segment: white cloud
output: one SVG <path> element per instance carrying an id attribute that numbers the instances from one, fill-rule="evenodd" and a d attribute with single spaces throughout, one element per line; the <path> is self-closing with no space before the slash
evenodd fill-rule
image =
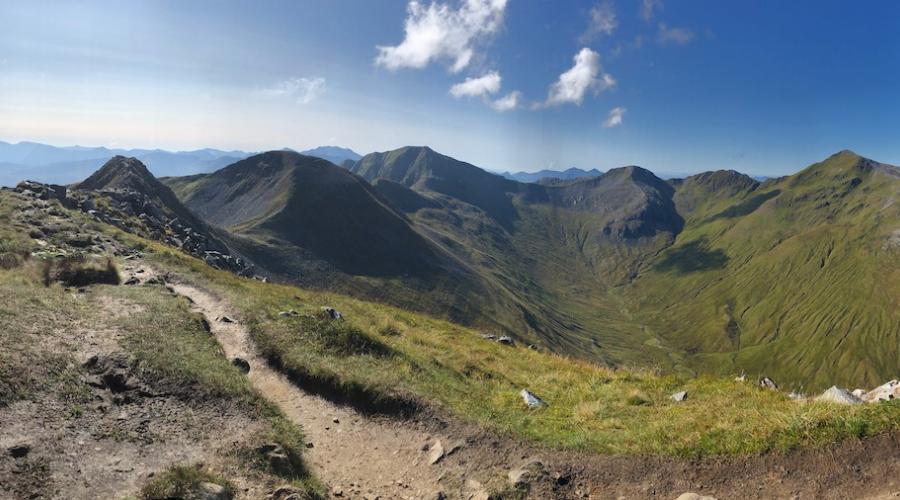
<path id="1" fill-rule="evenodd" d="M 684 45 L 690 42 L 695 36 L 694 32 L 685 28 L 677 27 L 669 27 L 663 23 L 659 23 L 658 41 L 662 44 L 675 43 L 679 45 Z"/>
<path id="2" fill-rule="evenodd" d="M 581 43 L 586 43 L 590 41 L 598 35 L 611 35 L 619 25 L 613 4 L 607 0 L 595 6 L 590 11 L 590 21 L 587 31 L 580 37 Z"/>
<path id="3" fill-rule="evenodd" d="M 583 48 L 574 58 L 574 63 L 573 67 L 561 74 L 557 82 L 551 84 L 545 106 L 573 103 L 579 105 L 583 102 L 584 95 L 590 89 L 600 92 L 614 86 L 616 82 L 612 76 L 606 73 L 601 74 L 600 57 L 598 53 L 588 48 Z"/>
<path id="4" fill-rule="evenodd" d="M 468 78 L 463 82 L 453 85 L 450 90 L 451 95 L 455 97 L 483 97 L 498 92 L 501 86 L 501 77 L 498 72 L 494 71 L 477 78 Z"/>
<path id="5" fill-rule="evenodd" d="M 662 10 L 664 6 L 663 4 L 663 0 L 641 0 L 640 15 L 644 20 L 648 22 L 652 20 L 654 16 L 656 10 Z"/>
<path id="6" fill-rule="evenodd" d="M 258 90 L 253 93 L 258 97 L 267 98 L 282 98 L 295 97 L 297 102 L 305 105 L 315 100 L 323 94 L 326 89 L 326 81 L 323 77 L 303 78 L 294 77 L 278 82 L 270 87 Z"/>
<path id="7" fill-rule="evenodd" d="M 485 38 L 497 32 L 501 27 L 507 0 L 466 0 L 456 9 L 442 3 L 434 2 L 425 7 L 418 0 L 411 0 L 408 5 L 404 40 L 397 46 L 377 46 L 379 53 L 375 60 L 376 64 L 392 70 L 403 68 L 423 68 L 433 61 L 444 60 L 450 61 L 450 71 L 457 72 L 468 66 L 475 53 L 475 46 Z"/>
<path id="8" fill-rule="evenodd" d="M 603 122 L 603 127 L 608 128 L 612 128 L 618 126 L 622 124 L 624 115 L 627 110 L 623 107 L 614 107 L 608 114 L 607 119 Z"/>
<path id="9" fill-rule="evenodd" d="M 490 105 L 494 110 L 502 112 L 517 109 L 520 105 L 522 94 L 518 91 L 514 91 L 494 101 Z"/>

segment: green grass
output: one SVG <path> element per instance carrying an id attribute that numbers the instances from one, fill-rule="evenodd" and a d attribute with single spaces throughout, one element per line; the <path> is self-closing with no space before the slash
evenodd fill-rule
<path id="1" fill-rule="evenodd" d="M 168 250 L 160 250 L 151 256 L 159 263 L 228 298 L 248 323 L 260 349 L 289 373 L 299 374 L 301 379 L 328 385 L 334 392 L 366 397 L 366 401 L 401 399 L 445 408 L 456 416 L 510 435 L 523 437 L 553 448 L 620 454 L 658 454 L 683 456 L 744 454 L 770 450 L 785 450 L 875 434 L 900 428 L 900 402 L 849 407 L 817 403 L 796 403 L 783 394 L 757 388 L 754 384 L 707 376 L 688 378 L 639 369 L 614 370 L 521 347 L 511 348 L 481 339 L 478 332 L 432 318 L 365 301 L 240 278 L 214 270 Z M 290 309 L 312 315 L 323 305 L 334 306 L 348 318 L 343 323 L 324 323 L 299 317 L 282 319 L 277 312 Z M 367 349 L 336 349 L 332 342 L 321 340 L 326 331 L 333 339 L 367 337 L 364 345 L 386 345 L 389 353 Z M 548 408 L 527 411 L 517 393 L 525 387 L 549 402 Z M 669 399 L 670 394 L 687 389 L 688 400 L 680 404 Z"/>

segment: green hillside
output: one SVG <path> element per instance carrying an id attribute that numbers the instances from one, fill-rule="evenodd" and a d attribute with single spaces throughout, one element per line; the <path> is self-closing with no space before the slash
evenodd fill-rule
<path id="1" fill-rule="evenodd" d="M 265 153 L 209 175 L 166 180 L 190 209 L 243 237 L 233 245 L 279 279 L 426 312 L 488 331 L 504 331 L 523 342 L 610 365 L 645 364 L 675 371 L 767 374 L 792 387 L 818 389 L 833 383 L 868 385 L 896 375 L 898 354 L 898 205 L 893 204 L 900 184 L 896 169 L 844 151 L 797 174 L 760 183 L 734 171 L 716 171 L 668 182 L 639 167 L 616 168 L 596 178 L 545 185 L 517 183 L 420 146 L 367 155 L 351 167 L 356 176 L 326 162 L 288 153 Z"/>
<path id="2" fill-rule="evenodd" d="M 679 349 L 692 353 L 687 364 L 693 368 L 728 373 L 745 371 L 753 375 L 764 373 L 797 387 L 820 388 L 834 383 L 866 385 L 897 375 L 900 348 L 900 249 L 890 238 L 900 225 L 900 206 L 894 202 L 900 190 L 900 175 L 897 168 L 881 165 L 848 152 L 842 152 L 795 175 L 766 183 L 751 191 L 742 186 L 725 205 L 714 200 L 697 209 L 674 245 L 645 267 L 626 293 L 640 319 Z"/>

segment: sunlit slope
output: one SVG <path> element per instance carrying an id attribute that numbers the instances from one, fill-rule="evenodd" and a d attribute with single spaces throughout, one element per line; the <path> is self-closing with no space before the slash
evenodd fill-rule
<path id="1" fill-rule="evenodd" d="M 627 292 L 639 319 L 676 347 L 692 354 L 686 364 L 697 369 L 731 373 L 763 374 L 811 389 L 835 384 L 874 384 L 896 375 L 900 367 L 900 247 L 895 238 L 900 225 L 900 175 L 897 168 L 879 164 L 844 151 L 793 176 L 764 184 L 721 212 L 710 211 L 688 223 L 675 243 L 644 269 Z"/>

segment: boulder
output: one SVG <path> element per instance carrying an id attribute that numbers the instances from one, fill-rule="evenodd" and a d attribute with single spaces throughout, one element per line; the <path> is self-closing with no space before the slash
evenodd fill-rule
<path id="1" fill-rule="evenodd" d="M 140 283 L 139 279 L 135 276 L 131 276 L 122 284 L 127 285 L 136 285 Z"/>
<path id="2" fill-rule="evenodd" d="M 777 384 L 770 378 L 764 375 L 759 381 L 759 385 L 760 387 L 772 390 L 777 390 L 778 388 Z"/>
<path id="3" fill-rule="evenodd" d="M 509 484 L 514 487 L 520 487 L 528 485 L 543 478 L 546 474 L 543 463 L 538 459 L 532 458 L 527 460 L 508 473 Z"/>
<path id="4" fill-rule="evenodd" d="M 512 338 L 508 336 L 502 336 L 497 339 L 497 342 L 506 345 L 513 346 L 514 342 Z"/>
<path id="5" fill-rule="evenodd" d="M 688 396 L 688 395 L 687 391 L 681 391 L 675 393 L 670 396 L 670 399 L 677 402 L 682 402 L 686 400 Z"/>
<path id="6" fill-rule="evenodd" d="M 839 404 L 859 404 L 863 402 L 861 399 L 855 396 L 847 390 L 836 386 L 833 386 L 816 398 L 817 401 L 829 402 Z"/>
<path id="7" fill-rule="evenodd" d="M 900 381 L 894 379 L 866 393 L 862 396 L 862 400 L 869 402 L 887 401 L 900 398 Z"/>
<path id="8" fill-rule="evenodd" d="M 250 366 L 249 362 L 244 359 L 239 357 L 235 357 L 232 361 L 232 365 L 236 367 L 245 374 L 250 372 Z"/>
<path id="9" fill-rule="evenodd" d="M 231 318 L 227 316 L 220 316 L 216 318 L 217 320 L 218 321 L 224 323 L 234 323 L 234 320 Z"/>
<path id="10" fill-rule="evenodd" d="M 548 404 L 536 395 L 526 389 L 522 389 L 519 393 L 527 407 L 532 408 L 539 408 L 543 407 Z"/>

